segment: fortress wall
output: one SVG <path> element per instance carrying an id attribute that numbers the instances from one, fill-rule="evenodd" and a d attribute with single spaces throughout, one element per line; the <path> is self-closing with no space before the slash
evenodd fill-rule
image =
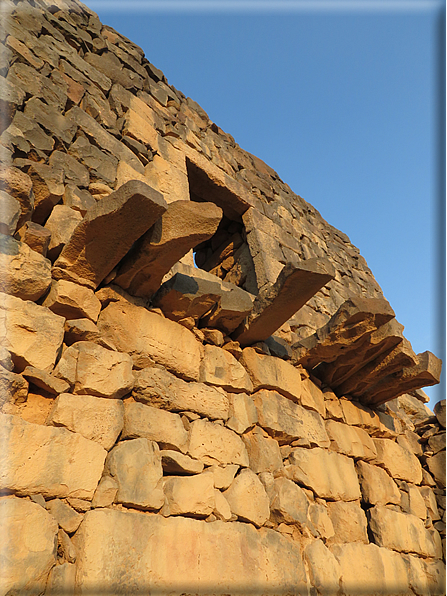
<path id="1" fill-rule="evenodd" d="M 176 90 L 135 44 L 104 25 L 85 5 L 69 0 L 4 1 L 0 53 L 0 170 L 1 454 L 0 458 L 1 594 L 177 594 L 442 595 L 445 582 L 445 399 L 431 413 L 422 387 L 439 382 L 440 361 L 430 352 L 415 355 L 359 251 L 260 160 L 239 148 L 232 137 L 211 121 L 199 105 Z"/>

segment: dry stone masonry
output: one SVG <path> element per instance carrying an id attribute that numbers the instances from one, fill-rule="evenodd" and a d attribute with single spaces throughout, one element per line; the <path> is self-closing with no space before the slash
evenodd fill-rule
<path id="1" fill-rule="evenodd" d="M 442 596 L 445 592 L 445 399 L 430 412 L 423 387 L 439 382 L 441 363 L 432 353 L 415 354 L 391 308 L 357 248 L 289 187 L 262 161 L 241 149 L 195 102 L 174 88 L 136 45 L 106 25 L 78 0 L 2 0 L 0 38 L 0 526 L 0 596 L 87 596 L 125 594 L 368 596 Z"/>

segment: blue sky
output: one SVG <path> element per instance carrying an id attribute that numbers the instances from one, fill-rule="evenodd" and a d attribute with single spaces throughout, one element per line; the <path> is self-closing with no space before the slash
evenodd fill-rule
<path id="1" fill-rule="evenodd" d="M 445 359 L 445 239 L 445 201 L 443 155 L 445 124 L 441 118 L 444 65 L 439 61 L 445 48 L 439 34 L 444 2 L 429 0 L 258 0 L 149 0 L 121 2 L 95 0 L 86 3 L 99 14 L 100 19 L 142 47 L 148 59 L 163 72 L 171 84 L 198 102 L 218 125 L 233 136 L 238 144 L 273 167 L 292 190 L 310 202 L 328 222 L 343 231 L 360 250 L 388 299 L 416 353 L 428 350 Z M 445 387 L 426 388 L 432 406 L 445 395 Z"/>

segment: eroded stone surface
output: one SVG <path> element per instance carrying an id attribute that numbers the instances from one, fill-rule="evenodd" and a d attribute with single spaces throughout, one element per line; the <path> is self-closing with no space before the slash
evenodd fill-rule
<path id="1" fill-rule="evenodd" d="M 0 499 L 1 548 L 2 571 L 0 581 L 0 589 L 3 594 L 14 593 L 42 593 L 49 573 L 56 561 L 56 539 L 58 527 L 56 520 L 42 507 L 30 501 L 14 497 Z"/>
<path id="2" fill-rule="evenodd" d="M 224 389 L 234 392 L 242 392 L 246 391 L 251 393 L 253 386 L 248 374 L 244 367 L 227 351 L 216 346 L 208 345 L 204 345 L 204 356 L 201 364 L 199 381 L 209 384 L 220 386 Z"/>
<path id="3" fill-rule="evenodd" d="M 88 440 L 79 434 L 70 432 L 64 428 L 58 428 L 29 423 L 16 416 L 1 414 L 1 440 L 3 447 L 0 463 L 1 477 L 1 487 L 23 495 L 40 493 L 46 497 L 74 497 L 91 499 L 101 476 L 107 452 L 96 442 Z"/>
<path id="4" fill-rule="evenodd" d="M 249 464 L 249 458 L 244 444 L 240 437 L 232 431 L 224 427 L 202 420 L 197 420 L 191 423 L 188 448 L 188 453 L 194 458 L 211 465 L 216 463 L 225 464 L 237 464 L 247 467 Z"/>
<path id="5" fill-rule="evenodd" d="M 230 486 L 224 493 L 224 495 L 230 506 L 232 512 L 237 515 L 240 519 L 250 521 L 259 527 L 263 525 L 270 516 L 269 499 L 261 482 L 253 471 L 246 469 L 241 471 Z"/>
<path id="6" fill-rule="evenodd" d="M 420 485 L 422 478 L 422 471 L 420 462 L 415 455 L 406 449 L 389 439 L 373 439 L 377 450 L 377 457 L 374 463 L 385 468 L 393 478 L 404 480 Z"/>
<path id="7" fill-rule="evenodd" d="M 101 307 L 101 303 L 91 289 L 65 280 L 53 281 L 49 294 L 45 298 L 43 305 L 66 319 L 74 319 L 87 318 L 96 323 Z"/>

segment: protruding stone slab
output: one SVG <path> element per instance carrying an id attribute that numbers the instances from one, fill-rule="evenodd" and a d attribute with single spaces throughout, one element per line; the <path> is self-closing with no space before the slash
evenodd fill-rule
<path id="1" fill-rule="evenodd" d="M 48 575 L 51 569 L 56 563 L 56 554 L 58 524 L 55 519 L 39 505 L 27 500 L 14 497 L 0 499 L 0 531 L 2 538 L 0 546 L 0 557 L 2 561 L 2 566 L 0 582 L 0 590 L 2 594 L 32 594 L 43 593 Z"/>
<path id="2" fill-rule="evenodd" d="M 263 288 L 256 298 L 254 302 L 252 311 L 243 324 L 234 332 L 234 338 L 244 347 L 259 341 L 264 341 L 285 323 L 289 319 L 314 295 L 336 275 L 333 265 L 327 260 L 321 259 L 310 259 L 297 264 L 287 263 L 273 285 Z"/>
<path id="3" fill-rule="evenodd" d="M 104 592 L 111 593 L 119 587 L 122 591 L 133 592 L 137 586 L 145 591 L 174 594 L 199 594 L 212 593 L 221 596 L 228 594 L 240 596 L 252 592 L 260 594 L 269 593 L 281 596 L 307 592 L 306 577 L 299 544 L 272 530 L 257 531 L 251 524 L 216 522 L 212 523 L 178 516 L 166 518 L 159 515 L 146 515 L 135 512 L 125 512 L 109 509 L 88 511 L 75 539 L 78 551 L 77 564 L 77 586 L 81 593 L 93 593 L 99 584 Z M 123 568 L 128 571 L 123 577 Z M 135 549 L 140 555 L 135 557 Z"/>
<path id="4" fill-rule="evenodd" d="M 6 293 L 22 299 L 36 301 L 47 291 L 51 283 L 51 265 L 50 261 L 41 255 L 29 248 L 27 244 L 20 242 L 8 235 L 0 234 L 0 290 Z"/>
<path id="5" fill-rule="evenodd" d="M 20 495 L 41 494 L 45 497 L 69 497 L 91 499 L 101 476 L 107 452 L 97 443 L 65 429 L 29 423 L 16 416 L 1 414 L 0 440 L 3 447 L 0 457 L 0 489 L 7 489 Z"/>
<path id="6" fill-rule="evenodd" d="M 63 393 L 69 390 L 70 385 L 65 381 L 50 374 L 44 371 L 28 365 L 21 374 L 32 384 L 41 388 L 48 393 L 55 395 Z"/>
<path id="7" fill-rule="evenodd" d="M 229 401 L 224 390 L 220 388 L 211 387 L 202 383 L 186 382 L 162 368 L 149 367 L 135 373 L 136 378 L 132 394 L 135 400 L 143 403 L 174 412 L 190 411 L 212 419 L 227 420 L 229 413 Z"/>
<path id="8" fill-rule="evenodd" d="M 313 372 L 316 376 L 332 388 L 338 387 L 373 360 L 377 360 L 382 354 L 385 356 L 399 344 L 403 341 L 403 326 L 396 319 L 392 319 L 386 323 L 365 338 L 364 342 L 359 346 L 354 346 L 354 349 L 343 352 L 336 360 L 330 363 L 321 363 Z"/>
<path id="9" fill-rule="evenodd" d="M 132 252 L 121 264 L 114 282 L 133 295 L 150 297 L 159 289 L 163 278 L 175 263 L 194 247 L 201 242 L 211 237 L 217 229 L 222 216 L 222 210 L 213 203 L 197 203 L 190 201 L 176 201 L 169 204 L 166 212 L 161 216 L 152 229 L 147 232 Z"/>
<path id="10" fill-rule="evenodd" d="M 386 300 L 379 298 L 372 298 L 352 297 L 344 302 L 328 323 L 318 330 L 311 336 L 301 340 L 293 346 L 295 353 L 295 362 L 301 364 L 306 368 L 313 368 L 321 362 L 333 362 L 346 350 L 362 344 L 365 339 L 375 331 L 394 317 L 394 312 Z"/>
<path id="11" fill-rule="evenodd" d="M 64 332 L 64 318 L 53 313 L 48 309 L 34 303 L 0 293 L 0 344 L 10 352 L 15 368 L 19 372 L 29 365 L 47 371 L 52 369 L 62 344 Z"/>
<path id="12" fill-rule="evenodd" d="M 98 327 L 105 339 L 111 340 L 118 349 L 131 355 L 135 367 L 140 369 L 158 363 L 162 365 L 182 378 L 190 380 L 198 380 L 200 363 L 202 354 L 202 347 L 195 337 L 193 333 L 184 327 L 157 314 L 123 300 L 119 302 L 112 302 L 102 311 L 98 320 Z"/>
<path id="13" fill-rule="evenodd" d="M 440 382 L 442 364 L 441 360 L 428 351 L 417 355 L 417 365 L 411 367 L 403 368 L 401 372 L 389 375 L 362 393 L 362 399 L 366 404 L 378 405 L 410 391 L 416 389 L 437 384 Z"/>
<path id="14" fill-rule="evenodd" d="M 88 211 L 82 222 L 78 226 L 57 260 L 53 269 L 53 277 L 73 281 L 95 289 L 129 250 L 134 242 L 158 220 L 166 210 L 166 203 L 160 194 L 140 181 L 132 180 L 123 185 L 116 191 L 100 201 Z"/>

